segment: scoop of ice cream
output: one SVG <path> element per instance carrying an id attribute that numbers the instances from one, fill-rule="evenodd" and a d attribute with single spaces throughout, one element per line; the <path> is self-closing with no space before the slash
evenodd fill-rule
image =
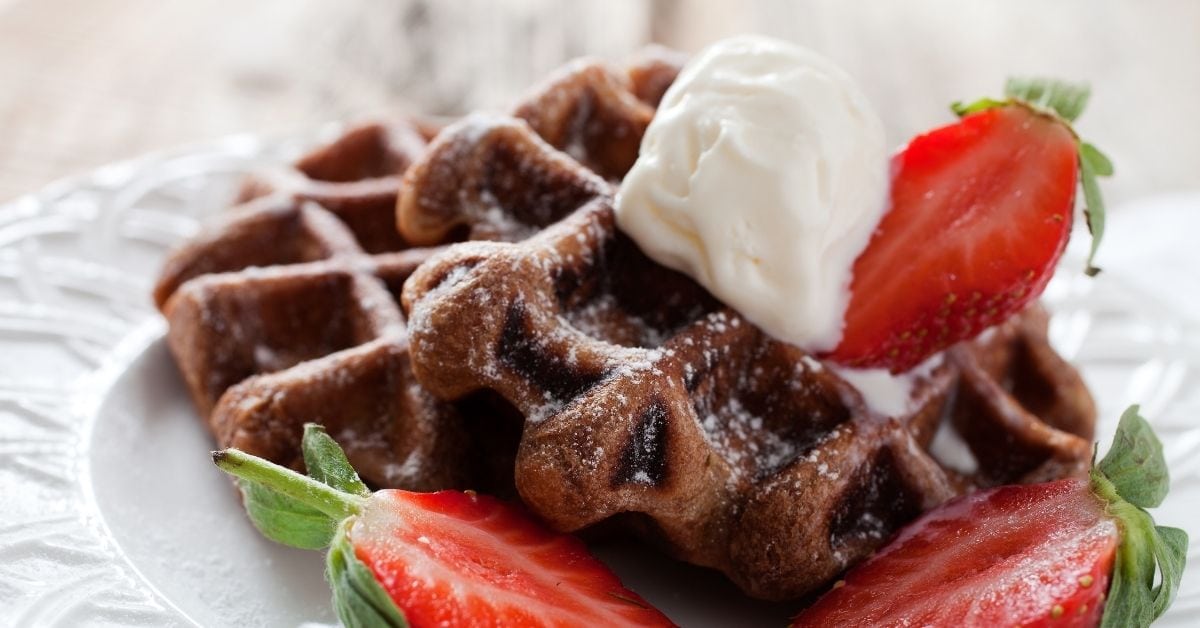
<path id="1" fill-rule="evenodd" d="M 854 261 L 865 248 L 886 207 L 888 159 L 882 122 L 852 78 L 830 61 L 802 47 L 760 36 L 741 36 L 717 42 L 692 59 L 666 93 L 644 137 L 638 159 L 622 183 L 615 205 L 618 224 L 653 260 L 686 273 L 771 335 L 812 351 L 833 349 L 840 340 Z"/>

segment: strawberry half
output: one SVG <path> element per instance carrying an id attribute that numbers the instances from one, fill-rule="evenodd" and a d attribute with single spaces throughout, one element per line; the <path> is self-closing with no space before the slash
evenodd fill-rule
<path id="1" fill-rule="evenodd" d="M 1182 530 L 1156 526 L 1144 508 L 1159 505 L 1166 493 L 1167 475 L 1158 440 L 1134 407 L 1123 415 L 1113 450 L 1093 469 L 1090 481 L 1071 479 L 1035 485 L 999 487 L 948 502 L 905 528 L 880 552 L 848 573 L 845 579 L 794 620 L 793 627 L 903 625 L 940 626 L 1096 626 L 1145 626 L 1164 612 L 1176 593 L 1186 554 L 1187 536 Z M 1156 565 L 1162 582 L 1155 586 Z"/>
<path id="2" fill-rule="evenodd" d="M 945 347 L 970 338 L 1018 312 L 1043 292 L 1066 245 L 1071 228 L 1077 186 L 1082 180 L 1095 244 L 1103 230 L 1103 207 L 1094 177 L 1112 173 L 1111 164 L 1097 149 L 1079 140 L 1070 125 L 1086 103 L 1087 89 L 1059 83 L 1010 82 L 1007 101 L 986 100 L 956 109 L 963 117 L 955 123 L 918 136 L 893 158 L 890 206 L 864 252 L 855 263 L 842 340 L 827 357 L 853 367 L 886 367 L 895 372 L 905 371 Z"/>
<path id="3" fill-rule="evenodd" d="M 630 590 L 576 538 L 548 530 L 520 508 L 473 492 L 445 491 L 425 494 L 399 490 L 369 491 L 350 466 L 340 447 L 317 424 L 306 425 L 302 447 L 311 478 L 235 449 L 212 453 L 217 466 L 238 478 L 251 519 L 266 536 L 282 543 L 305 548 L 330 546 L 327 562 L 337 615 L 346 626 L 672 626 L 671 621 Z"/>

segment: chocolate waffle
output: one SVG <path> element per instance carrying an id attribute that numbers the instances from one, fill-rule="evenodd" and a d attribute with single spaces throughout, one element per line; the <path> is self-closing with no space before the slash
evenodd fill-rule
<path id="1" fill-rule="evenodd" d="M 415 378 L 434 396 L 451 402 L 486 390 L 500 395 L 525 418 L 513 473 L 521 498 L 556 528 L 572 532 L 603 523 L 648 539 L 684 561 L 721 570 L 753 597 L 780 600 L 807 595 L 880 546 L 893 531 L 926 509 L 974 487 L 1083 473 L 1089 457 L 1095 408 L 1079 377 L 1045 342 L 1045 315 L 1036 308 L 913 374 L 909 410 L 895 417 L 875 413 L 836 368 L 792 346 L 773 340 L 687 277 L 650 261 L 614 224 L 612 185 L 606 180 L 628 169 L 632 153 L 588 162 L 603 167 L 595 172 L 546 141 L 557 121 L 475 117 L 445 129 L 407 174 L 398 210 L 402 233 L 414 243 L 429 243 L 456 229 L 495 228 L 494 215 L 531 217 L 523 223 L 547 227 L 520 243 L 474 242 L 452 246 L 418 268 L 403 289 Z M 943 416 L 951 416 L 979 465 L 967 473 L 948 468 L 926 451 Z M 628 107 L 617 129 L 645 128 L 639 107 Z"/>
<path id="2" fill-rule="evenodd" d="M 298 445 L 303 422 L 313 420 L 325 424 L 369 482 L 378 485 L 433 489 L 466 483 L 471 469 L 444 465 L 442 459 L 460 456 L 470 445 L 456 408 L 432 398 L 411 378 L 404 319 L 392 295 L 430 250 L 411 248 L 394 232 L 394 209 L 401 174 L 425 146 L 420 129 L 404 124 L 372 124 L 354 128 L 332 143 L 302 158 L 290 169 L 266 174 L 248 182 L 241 195 L 256 199 L 235 208 L 170 257 L 156 287 L 155 298 L 169 322 L 168 342 L 196 406 L 222 447 L 236 447 L 299 468 L 303 464 Z"/>
<path id="3" fill-rule="evenodd" d="M 505 489 L 519 425 L 498 428 L 494 417 L 507 409 L 492 407 L 486 397 L 451 405 L 433 399 L 412 379 L 403 317 L 394 301 L 402 283 L 431 250 L 412 248 L 395 229 L 395 208 L 401 175 L 421 153 L 436 127 L 408 121 L 361 124 L 288 166 L 256 175 L 242 187 L 237 207 L 169 257 L 153 294 L 169 323 L 168 343 L 198 409 L 221 447 L 234 447 L 301 469 L 299 442 L 303 422 L 322 422 L 343 445 L 364 479 L 377 486 L 433 489 L 465 485 Z M 546 135 L 595 167 L 631 160 L 654 106 L 679 69 L 679 57 L 661 50 L 643 54 L 623 72 L 593 61 L 579 61 L 534 91 L 519 109 Z M 461 238 L 518 239 L 549 223 L 534 216 L 493 214 L 470 230 L 448 230 L 424 241 L 434 245 Z M 471 428 L 470 419 L 483 414 L 491 420 L 486 430 Z M 624 119 L 621 134 L 599 133 Z"/>
<path id="4" fill-rule="evenodd" d="M 652 47 L 636 57 L 622 72 L 600 61 L 584 59 L 573 62 L 533 89 L 513 110 L 513 116 L 523 121 L 534 134 L 602 177 L 619 181 L 636 160 L 641 138 L 663 94 L 680 70 L 682 58 L 673 52 Z M 536 182 L 512 181 L 519 187 L 545 183 L 539 193 L 566 197 L 528 206 L 499 203 L 487 193 L 508 194 L 509 182 L 492 177 L 490 168 L 476 173 L 481 180 L 461 186 L 483 190 L 469 205 L 462 202 L 455 187 L 426 187 L 400 199 L 413 208 L 396 212 L 399 229 L 410 241 L 428 246 L 455 239 L 455 234 L 475 240 L 521 240 L 562 217 L 540 213 L 542 206 L 574 207 L 588 195 L 572 197 L 579 192 L 572 186 L 555 181 Z M 447 153 L 436 164 L 476 161 L 480 156 L 471 152 L 486 149 L 477 143 L 458 143 L 442 146 Z M 489 152 L 488 158 L 499 160 L 493 172 L 506 173 L 519 168 L 522 155 L 506 153 L 502 142 Z M 424 162 L 427 169 L 436 163 Z"/>
<path id="5" fill-rule="evenodd" d="M 401 175 L 422 152 L 426 143 L 438 131 L 435 125 L 409 120 L 391 122 L 375 121 L 352 127 L 334 141 L 311 152 L 288 166 L 260 173 L 245 182 L 237 200 L 243 202 L 274 193 L 288 194 L 295 198 L 313 201 L 330 211 L 353 231 L 361 248 L 369 253 L 396 251 L 407 246 L 396 231 L 392 214 Z"/>

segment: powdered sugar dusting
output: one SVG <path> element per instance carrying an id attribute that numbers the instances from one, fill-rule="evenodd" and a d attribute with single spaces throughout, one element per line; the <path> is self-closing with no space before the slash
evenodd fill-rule
<path id="1" fill-rule="evenodd" d="M 609 293 L 604 293 L 580 307 L 572 309 L 568 314 L 570 324 L 587 335 L 598 338 L 611 338 L 619 336 L 629 344 L 646 347 L 659 347 L 670 338 L 664 331 L 652 325 L 642 318 L 624 311 L 616 297 Z"/>
<path id="2" fill-rule="evenodd" d="M 810 355 L 806 354 L 800 357 L 800 364 L 811 373 L 818 373 L 824 370 L 824 365 Z"/>
<path id="3" fill-rule="evenodd" d="M 761 474 L 779 468 L 796 456 L 796 444 L 783 438 L 765 426 L 763 417 L 750 412 L 737 397 L 728 400 L 724 405 L 702 417 L 700 423 L 708 442 L 730 465 L 734 473 L 733 480 L 752 479 Z"/>

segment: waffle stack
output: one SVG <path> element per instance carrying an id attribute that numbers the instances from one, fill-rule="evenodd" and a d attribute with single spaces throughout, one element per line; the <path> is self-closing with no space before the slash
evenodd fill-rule
<path id="1" fill-rule="evenodd" d="M 248 188 L 247 197 L 263 194 L 181 249 L 169 262 L 155 294 L 170 323 L 169 343 L 197 404 L 218 442 L 299 467 L 299 428 L 306 420 L 325 423 L 370 484 L 420 489 L 511 484 L 531 509 L 559 529 L 575 531 L 601 525 L 641 537 L 683 560 L 721 570 L 752 596 L 784 600 L 808 594 L 878 547 L 892 531 L 924 510 L 974 487 L 1081 473 L 1090 455 L 1093 405 L 1079 377 L 1045 342 L 1045 314 L 1035 307 L 982 338 L 956 347 L 912 377 L 908 410 L 895 417 L 875 413 L 835 367 L 767 336 L 688 278 L 651 261 L 613 225 L 614 183 L 632 166 L 642 134 L 679 65 L 678 58 L 658 50 L 619 70 L 597 62 L 576 62 L 537 88 L 506 116 L 474 116 L 441 131 L 427 148 L 418 128 L 373 134 L 367 151 L 349 136 L 302 161 L 292 173 L 267 176 Z M 974 469 L 950 469 L 926 451 L 941 425 L 953 424 L 974 455 Z"/>

